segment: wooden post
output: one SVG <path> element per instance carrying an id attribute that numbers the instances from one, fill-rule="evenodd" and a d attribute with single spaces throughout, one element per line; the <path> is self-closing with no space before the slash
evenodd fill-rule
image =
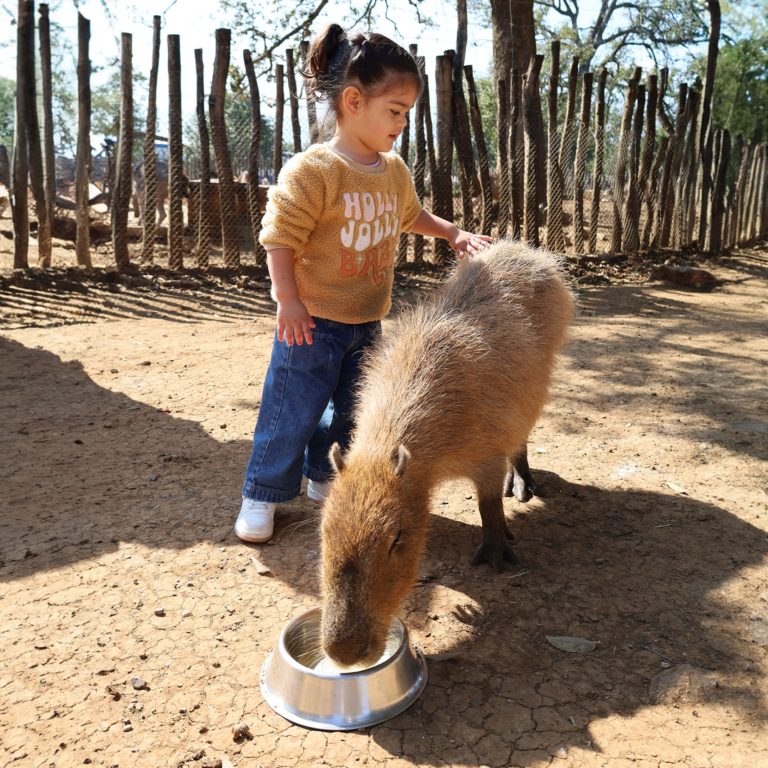
<path id="1" fill-rule="evenodd" d="M 536 53 L 531 59 L 525 79 L 523 90 L 523 115 L 525 135 L 525 204 L 524 217 L 525 239 L 531 247 L 539 247 L 538 214 L 537 161 L 538 138 L 536 134 L 536 115 L 535 110 L 539 87 L 539 76 L 544 56 Z"/>
<path id="2" fill-rule="evenodd" d="M 693 238 L 693 231 L 695 220 L 695 184 L 697 175 L 698 143 L 698 119 L 701 91 L 695 86 L 689 91 L 688 108 L 688 129 L 686 135 L 682 167 L 679 182 L 680 193 L 678 199 L 679 203 L 678 210 L 676 247 L 680 248 L 689 245 Z"/>
<path id="3" fill-rule="evenodd" d="M 597 253 L 597 238 L 603 179 L 605 124 L 606 117 L 605 92 L 607 77 L 607 69 L 603 66 L 599 73 L 595 112 L 595 125 L 594 129 L 595 147 L 592 196 L 590 211 L 589 240 L 588 250 L 592 254 Z"/>
<path id="4" fill-rule="evenodd" d="M 708 235 L 708 214 L 713 187 L 713 178 L 715 174 L 712 158 L 714 129 L 711 118 L 711 107 L 717 63 L 721 24 L 721 9 L 719 0 L 707 0 L 710 22 L 710 29 L 704 86 L 701 97 L 701 121 L 698 139 L 701 168 L 701 197 L 698 239 L 702 246 Z"/>
<path id="5" fill-rule="evenodd" d="M 455 107 L 454 122 L 454 134 L 456 154 L 458 160 L 462 199 L 462 228 L 473 232 L 477 225 L 474 213 L 473 196 L 478 185 L 475 177 L 476 171 L 472 147 L 470 123 L 471 119 L 464 90 L 464 64 L 457 58 L 454 64 L 452 77 L 453 87 L 453 102 Z"/>
<path id="6" fill-rule="evenodd" d="M 435 186 L 439 175 L 435 150 L 435 139 L 433 129 L 429 90 L 429 82 L 428 75 L 425 73 L 423 77 L 424 81 L 424 119 L 426 135 L 426 145 L 429 170 L 429 179 L 431 203 L 432 210 L 434 210 L 435 200 Z M 433 261 L 437 259 L 434 239 L 432 242 L 433 247 L 432 256 Z"/>
<path id="7" fill-rule="evenodd" d="M 683 83 L 679 86 L 677 115 L 667 154 L 668 160 L 665 166 L 662 178 L 660 209 L 661 221 L 658 241 L 661 248 L 671 243 L 672 227 L 674 218 L 676 195 L 676 183 L 679 173 L 682 156 L 686 109 L 688 94 L 688 86 Z"/>
<path id="8" fill-rule="evenodd" d="M 196 264 L 199 268 L 207 269 L 209 265 L 210 247 L 210 220 L 209 211 L 211 190 L 210 189 L 211 164 L 210 159 L 210 141 L 205 112 L 203 51 L 195 48 L 196 76 L 196 113 L 200 145 L 200 179 L 197 194 L 197 233 Z"/>
<path id="9" fill-rule="evenodd" d="M 762 183 L 763 144 L 754 144 L 753 159 L 751 164 L 748 187 L 749 191 L 747 209 L 744 232 L 744 239 L 751 244 L 756 238 L 758 227 L 758 209 L 760 202 L 759 197 L 759 193 Z"/>
<path id="10" fill-rule="evenodd" d="M 492 209 L 496 214 L 496 222 L 498 226 L 498 237 L 502 238 L 506 237 L 509 222 L 510 206 L 510 193 L 509 156 L 507 144 L 509 136 L 509 111 L 504 109 L 497 122 L 501 130 L 498 139 L 498 158 L 497 162 L 498 198 Z M 508 105 L 510 101 L 510 86 L 507 78 L 500 77 L 497 83 L 497 89 L 500 104 Z"/>
<path id="11" fill-rule="evenodd" d="M 293 142 L 294 153 L 301 153 L 301 130 L 299 118 L 299 107 L 293 48 L 287 48 L 286 52 L 287 80 L 288 84 Z"/>
<path id="12" fill-rule="evenodd" d="M 209 110 L 213 144 L 219 183 L 222 246 L 225 268 L 238 268 L 240 263 L 240 253 L 237 230 L 235 191 L 233 171 L 226 132 L 225 115 L 225 106 L 226 84 L 229 68 L 231 31 L 220 27 L 216 32 L 216 50 L 212 83 L 209 98 Z"/>
<path id="13" fill-rule="evenodd" d="M 142 252 L 141 261 L 145 264 L 152 264 L 154 259 L 154 250 L 157 231 L 157 157 L 155 143 L 157 120 L 157 85 L 159 69 L 159 59 L 161 40 L 161 17 L 156 15 L 153 19 L 153 36 L 151 66 L 149 82 L 147 115 L 143 151 L 144 198 L 141 202 L 142 236 Z"/>
<path id="14" fill-rule="evenodd" d="M 132 186 L 133 113 L 132 82 L 132 37 L 130 33 L 121 33 L 121 99 L 120 122 L 116 172 L 112 212 L 112 236 L 115 260 L 119 270 L 125 269 L 130 263 L 127 235 L 127 222 Z"/>
<path id="15" fill-rule="evenodd" d="M 436 70 L 437 124 L 437 150 L 438 178 L 433 180 L 434 214 L 449 221 L 453 221 L 452 161 L 453 157 L 452 82 L 452 64 L 451 57 L 443 55 L 437 57 Z M 438 239 L 435 244 L 436 263 L 447 263 L 451 254 L 450 246 L 446 240 Z"/>
<path id="16" fill-rule="evenodd" d="M 574 247 L 577 254 L 583 253 L 584 247 L 584 187 L 586 179 L 586 149 L 589 133 L 593 76 L 592 72 L 586 72 L 583 77 L 583 86 L 581 110 L 574 165 Z"/>
<path id="17" fill-rule="evenodd" d="M 266 264 L 266 253 L 259 240 L 262 220 L 260 201 L 259 166 L 259 158 L 261 131 L 260 95 L 250 50 L 244 50 L 243 54 L 245 70 L 248 80 L 251 105 L 251 133 L 249 149 L 248 184 L 247 188 L 250 219 L 257 264 Z"/>
<path id="18" fill-rule="evenodd" d="M 169 235 L 168 239 L 169 249 L 169 269 L 174 270 L 183 269 L 183 214 L 182 197 L 184 189 L 183 162 L 181 76 L 180 42 L 179 35 L 167 35 L 168 55 L 169 109 L 169 170 L 168 179 L 169 201 Z"/>
<path id="19" fill-rule="evenodd" d="M 521 155 L 519 137 L 522 132 L 522 77 L 517 69 L 512 69 L 511 74 L 510 138 L 508 143 L 510 172 L 512 238 L 518 241 L 522 240 L 524 198 L 523 169 L 524 159 Z"/>
<path id="20" fill-rule="evenodd" d="M 54 214 L 55 188 L 55 155 L 52 98 L 52 79 L 49 5 L 41 4 L 39 8 L 39 39 L 41 66 L 41 76 L 43 111 L 43 144 L 42 148 L 43 180 L 45 207 L 45 225 L 42 219 L 39 224 L 38 239 L 39 263 L 41 267 L 49 267 L 51 262 L 51 253 L 52 249 L 51 230 Z"/>
<path id="21" fill-rule="evenodd" d="M 558 134 L 558 94 L 560 70 L 560 40 L 554 40 L 551 44 L 551 52 L 549 86 L 548 103 L 548 151 L 547 174 L 547 246 L 551 251 L 562 252 L 566 246 L 563 233 L 563 179 L 558 157 L 560 146 Z"/>
<path id="22" fill-rule="evenodd" d="M 624 204 L 627 165 L 629 161 L 629 154 L 632 135 L 632 122 L 634 107 L 641 70 L 636 68 L 628 84 L 620 135 L 612 205 L 613 213 L 613 221 L 611 245 L 611 252 L 617 252 L 621 250 L 623 237 L 623 226 L 622 215 Z"/>
<path id="23" fill-rule="evenodd" d="M 706 250 L 713 254 L 717 254 L 722 250 L 723 236 L 723 225 L 725 209 L 725 194 L 728 168 L 730 163 L 731 139 L 728 130 L 719 130 L 718 135 L 718 141 L 719 149 L 713 190 L 711 219 L 710 219 L 708 243 L 706 243 Z"/>
<path id="24" fill-rule="evenodd" d="M 319 142 L 319 129 L 317 121 L 317 113 L 315 97 L 313 93 L 306 91 L 307 112 L 310 135 L 310 142 L 313 144 Z M 302 40 L 300 44 L 300 54 L 303 65 L 306 69 L 307 57 L 310 44 L 308 40 Z"/>
<path id="25" fill-rule="evenodd" d="M 14 226 L 14 269 L 24 269 L 28 268 L 29 232 L 28 195 L 29 159 L 25 116 L 28 110 L 27 103 L 29 97 L 27 88 L 16 88 L 15 115 L 15 129 L 13 159 L 13 207 L 12 211 Z M 29 30 L 34 24 L 29 5 L 25 0 L 19 0 L 18 11 L 17 42 L 17 83 L 24 83 L 29 56 L 34 56 L 34 51 L 29 51 Z"/>
<path id="26" fill-rule="evenodd" d="M 568 95 L 565 122 L 559 152 L 559 164 L 560 170 L 563 175 L 563 196 L 567 195 L 566 170 L 570 168 L 573 153 L 575 112 L 576 106 L 579 57 L 574 55 L 571 64 L 568 80 Z"/>
<path id="27" fill-rule="evenodd" d="M 48 220 L 43 179 L 43 168 L 40 129 L 37 108 L 36 68 L 35 63 L 35 27 L 34 0 L 25 0 L 25 14 L 29 19 L 20 30 L 27 36 L 24 47 L 25 55 L 22 63 L 23 69 L 23 77 L 21 81 L 27 92 L 23 102 L 25 110 L 22 116 L 26 138 L 29 180 L 35 202 L 35 209 L 38 222 L 38 261 L 40 260 L 39 245 L 41 232 L 49 242 L 51 224 Z"/>
<path id="28" fill-rule="evenodd" d="M 77 262 L 80 266 L 91 267 L 88 195 L 88 187 L 91 162 L 90 134 L 91 128 L 91 91 L 90 82 L 91 66 L 89 57 L 90 21 L 78 13 L 78 60 L 77 67 L 78 89 L 78 120 L 76 166 L 76 252 Z"/>
<path id="29" fill-rule="evenodd" d="M 478 157 L 478 163 L 482 196 L 482 220 L 480 226 L 481 232 L 488 233 L 491 225 L 491 214 L 493 202 L 489 163 L 486 143 L 483 129 L 482 120 L 472 66 L 466 64 L 464 71 L 467 82 L 472 125 Z"/>
<path id="30" fill-rule="evenodd" d="M 734 156 L 738 165 L 738 171 L 733 193 L 729 217 L 728 239 L 726 243 L 729 248 L 739 245 L 741 210 L 749 158 L 749 145 L 745 144 L 743 136 L 739 135 L 736 140 Z"/>
<path id="31" fill-rule="evenodd" d="M 422 90 L 415 106 L 415 150 L 414 181 L 416 192 L 419 202 L 423 205 L 425 193 L 426 147 L 426 142 L 424 132 L 424 125 L 425 105 L 428 101 L 428 81 L 425 72 L 425 58 L 421 56 L 416 56 L 417 65 L 422 77 Z M 424 236 L 416 234 L 414 240 L 414 262 L 418 264 L 423 262 L 424 248 Z"/>
<path id="32" fill-rule="evenodd" d="M 410 114 L 406 112 L 406 124 L 401 135 L 400 155 L 407 167 L 409 165 L 410 139 Z M 407 261 L 407 255 L 409 236 L 407 232 L 401 233 L 396 260 L 397 265 Z M 415 59 L 416 53 L 416 46 L 412 45 L 409 48 L 411 54 Z"/>
<path id="33" fill-rule="evenodd" d="M 656 125 L 658 94 L 658 75 L 651 75 L 648 79 L 648 98 L 646 114 L 646 129 L 638 182 L 639 191 L 646 215 L 640 240 L 640 247 L 643 251 L 648 247 L 652 221 L 654 217 L 656 190 L 655 183 L 657 179 L 652 173 L 656 136 Z"/>
<path id="34" fill-rule="evenodd" d="M 638 187 L 639 157 L 641 150 L 641 141 L 645 102 L 645 87 L 638 84 L 636 94 L 636 106 L 633 127 L 633 131 L 628 168 L 628 177 L 622 214 L 622 243 L 621 247 L 623 252 L 635 254 L 639 251 L 640 243 L 639 221 L 640 215 L 640 197 Z"/>
<path id="35" fill-rule="evenodd" d="M 275 82 L 276 94 L 274 136 L 274 154 L 273 167 L 274 181 L 276 184 L 282 165 L 283 141 L 284 107 L 285 103 L 284 92 L 284 68 L 282 64 L 275 64 Z"/>

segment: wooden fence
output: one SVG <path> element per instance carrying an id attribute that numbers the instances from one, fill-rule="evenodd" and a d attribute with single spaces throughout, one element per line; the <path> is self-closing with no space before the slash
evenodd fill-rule
<path id="1" fill-rule="evenodd" d="M 606 137 L 606 71 L 579 73 L 578 58 L 570 63 L 564 115 L 560 116 L 560 45 L 552 45 L 546 98 L 549 129 L 544 137 L 536 113 L 544 55 L 534 55 L 526 73 L 513 70 L 498 77 L 497 164 L 492 170 L 472 66 L 461 66 L 452 50 L 437 58 L 432 78 L 415 44 L 411 46 L 425 84 L 399 149 L 412 169 L 418 196 L 438 215 L 458 222 L 465 228 L 519 239 L 557 251 L 623 253 L 635 257 L 649 251 L 692 249 L 712 253 L 768 237 L 768 145 L 700 123 L 701 82 L 680 86 L 672 115 L 667 108 L 668 71 L 649 75 L 643 83 L 639 67 L 627 83 L 619 135 Z M 216 53 L 206 111 L 202 50 L 195 51 L 196 100 L 200 174 L 187 191 L 182 136 L 180 38 L 168 34 L 169 120 L 167 189 L 170 209 L 168 227 L 159 228 L 154 211 L 163 196 L 155 147 L 157 84 L 161 45 L 160 18 L 155 16 L 146 123 L 142 152 L 141 227 L 129 227 L 128 212 L 135 182 L 131 35 L 122 35 L 120 132 L 109 191 L 111 239 L 116 267 L 125 269 L 134 261 L 152 265 L 160 241 L 169 269 L 180 269 L 191 261 L 203 270 L 215 263 L 234 269 L 240 265 L 244 241 L 258 264 L 265 259 L 258 241 L 266 194 L 260 181 L 261 97 L 250 51 L 242 52 L 251 106 L 246 180 L 236 180 L 229 144 L 225 108 L 231 46 L 229 29 L 216 29 Z M 48 7 L 40 5 L 39 20 L 43 108 L 41 129 L 35 104 L 34 2 L 23 0 L 18 29 L 16 142 L 8 182 L 13 194 L 14 268 L 28 268 L 30 221 L 27 189 L 31 189 L 37 223 L 38 265 L 49 267 L 56 221 Z M 88 199 L 91 163 L 89 21 L 78 15 L 78 126 L 75 189 L 76 263 L 90 267 L 93 218 Z M 273 173 L 278 174 L 282 163 L 284 111 L 288 106 L 293 152 L 320 138 L 316 104 L 300 97 L 295 69 L 308 50 L 306 41 L 275 67 L 276 97 Z M 399 260 L 444 262 L 451 258 L 447 243 L 437 240 L 428 251 L 421 236 L 402 236 Z M 305 109 L 310 136 L 302 137 L 300 109 Z M 616 149 L 612 168 L 606 169 L 606 145 Z"/>

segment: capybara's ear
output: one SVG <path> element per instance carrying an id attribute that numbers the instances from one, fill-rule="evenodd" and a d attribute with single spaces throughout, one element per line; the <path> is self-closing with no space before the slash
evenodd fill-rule
<path id="1" fill-rule="evenodd" d="M 346 465 L 342 455 L 340 446 L 338 443 L 334 443 L 330 450 L 329 457 L 336 470 L 337 473 L 341 473 L 345 468 Z"/>
<path id="2" fill-rule="evenodd" d="M 402 477 L 406 470 L 407 465 L 411 458 L 411 454 L 405 446 L 401 444 L 398 449 L 397 453 L 392 456 L 394 468 L 394 473 L 396 477 Z"/>

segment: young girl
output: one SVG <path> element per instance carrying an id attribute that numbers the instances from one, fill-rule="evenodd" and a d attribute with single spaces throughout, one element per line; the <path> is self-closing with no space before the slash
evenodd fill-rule
<path id="1" fill-rule="evenodd" d="M 363 354 L 380 331 L 380 322 L 390 309 L 394 261 L 401 231 L 448 239 L 459 259 L 488 247 L 491 238 L 471 234 L 421 208 L 408 168 L 392 149 L 423 86 L 415 60 L 406 50 L 380 34 L 346 36 L 341 26 L 330 25 L 310 46 L 306 76 L 308 89 L 326 102 L 337 123 L 334 137 L 326 143 L 314 145 L 287 161 L 269 198 L 260 239 L 266 249 L 273 296 L 277 303 L 277 329 L 244 483 L 242 506 L 234 528 L 238 537 L 248 542 L 264 542 L 272 537 L 275 506 L 299 495 L 302 474 L 308 478 L 307 495 L 316 501 L 325 498 L 332 470 L 327 454 L 335 441 L 346 449 L 352 426 L 353 396 Z"/>

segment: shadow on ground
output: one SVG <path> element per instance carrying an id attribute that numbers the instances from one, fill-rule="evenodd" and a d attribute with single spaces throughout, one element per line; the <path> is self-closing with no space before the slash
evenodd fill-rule
<path id="1" fill-rule="evenodd" d="M 445 652 L 458 652 L 456 658 L 432 664 L 430 685 L 412 710 L 370 733 L 384 750 L 420 763 L 437 764 L 475 761 L 499 767 L 509 759 L 509 735 L 518 738 L 516 762 L 539 759 L 536 750 L 552 753 L 569 733 L 565 746 L 589 744 L 589 722 L 612 713 L 628 714 L 649 704 L 648 687 L 662 660 L 688 664 L 723 675 L 721 685 L 710 694 L 753 721 L 766 721 L 766 706 L 755 689 L 728 681 L 747 679 L 754 672 L 750 659 L 750 615 L 722 601 L 721 590 L 768 555 L 767 535 L 718 506 L 679 496 L 574 484 L 546 473 L 540 480 L 544 496 L 534 509 L 506 502 L 521 564 L 502 576 L 467 564 L 479 538 L 479 525 L 436 514 L 430 539 L 429 580 L 415 590 L 408 604 L 408 623 L 423 636 L 445 633 Z M 197 425 L 98 386 L 77 363 L 65 363 L 49 352 L 0 338 L 4 375 L 0 391 L 0 417 L 4 426 L 2 514 L 0 518 L 0 580 L 8 582 L 114 551 L 122 541 L 178 550 L 203 541 L 242 547 L 232 535 L 232 489 L 238 487 L 249 445 L 244 441 L 221 444 Z M 316 578 L 306 566 L 307 547 L 316 547 L 317 527 L 299 528 L 307 503 L 301 498 L 284 509 L 275 546 L 262 548 L 261 557 L 277 577 L 302 594 L 315 596 Z M 586 656 L 566 654 L 547 644 L 546 635 L 579 635 L 599 642 L 596 650 Z M 118 429 L 122 438 L 105 450 L 104 432 Z M 456 621 L 467 630 L 452 641 Z M 87 487 L 89 503 L 83 503 L 79 489 Z M 155 455 L 146 446 L 163 446 Z"/>

